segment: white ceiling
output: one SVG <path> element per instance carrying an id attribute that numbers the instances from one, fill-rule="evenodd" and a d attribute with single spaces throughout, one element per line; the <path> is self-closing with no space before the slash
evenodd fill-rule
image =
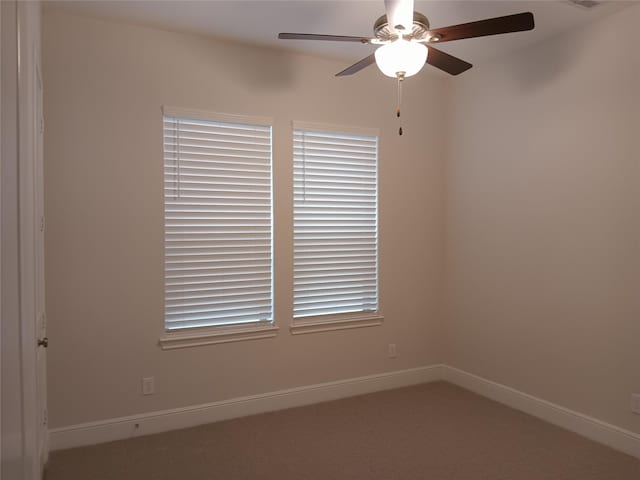
<path id="1" fill-rule="evenodd" d="M 46 2 L 46 7 L 63 9 L 71 13 L 108 18 L 172 30 L 192 32 L 262 45 L 289 49 L 343 59 L 347 65 L 370 54 L 375 46 L 336 42 L 277 40 L 278 32 L 315 33 L 341 35 L 372 36 L 373 22 L 385 13 L 383 0 L 238 0 L 182 1 L 170 0 L 86 1 L 52 1 Z M 497 1 L 475 0 L 415 0 L 415 9 L 428 17 L 432 27 L 440 27 L 498 16 L 530 11 L 534 14 L 536 26 L 534 31 L 457 41 L 443 44 L 438 48 L 475 64 L 557 35 L 565 31 L 585 24 L 636 2 L 630 1 L 607 0 L 592 9 L 586 9 L 573 5 L 567 0 L 507 0 Z"/>

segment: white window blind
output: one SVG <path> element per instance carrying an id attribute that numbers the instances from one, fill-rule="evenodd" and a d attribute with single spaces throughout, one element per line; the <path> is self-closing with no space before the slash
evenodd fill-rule
<path id="1" fill-rule="evenodd" d="M 311 317 L 323 315 L 362 312 L 376 312 L 378 308 L 377 211 L 377 172 L 378 136 L 294 129 L 294 318 Z"/>
<path id="2" fill-rule="evenodd" d="M 176 117 L 164 114 L 164 203 L 165 233 L 165 326 L 167 330 L 272 321 L 272 205 L 271 126 L 223 122 Z"/>

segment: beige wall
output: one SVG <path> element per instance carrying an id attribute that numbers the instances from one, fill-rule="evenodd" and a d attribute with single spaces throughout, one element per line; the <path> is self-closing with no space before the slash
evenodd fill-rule
<path id="1" fill-rule="evenodd" d="M 48 353 L 51 427 L 200 403 L 278 389 L 443 362 L 640 433 L 640 417 L 629 413 L 629 393 L 640 391 L 640 220 L 640 125 L 639 6 L 495 62 L 478 66 L 452 81 L 428 74 L 407 81 L 405 93 L 405 137 L 397 138 L 394 114 L 395 84 L 371 68 L 352 78 L 334 79 L 344 63 L 175 33 L 46 12 L 43 31 L 46 131 L 47 296 L 51 346 Z M 274 117 L 276 240 L 276 319 L 281 329 L 277 338 L 164 352 L 156 344 L 162 329 L 162 178 L 160 105 Z M 380 327 L 292 337 L 287 329 L 291 318 L 291 140 L 289 123 L 290 119 L 380 128 L 380 236 L 382 305 L 386 322 Z M 156 376 L 158 394 L 148 397 L 140 396 L 140 376 Z M 397 342 L 399 359 L 386 359 L 386 346 Z M 440 305 L 443 285 L 446 309 L 442 331 Z"/>
<path id="2" fill-rule="evenodd" d="M 440 362 L 440 306 L 443 265 L 443 186 L 444 126 L 440 122 L 446 106 L 448 87 L 444 78 L 426 75 L 405 82 L 405 136 L 398 138 L 395 116 L 395 83 L 371 68 L 352 78 L 334 79 L 333 74 L 347 66 L 342 63 L 199 37 L 60 14 L 52 10 L 45 13 L 43 32 L 46 134 L 47 305 L 51 346 L 49 350 L 49 391 L 51 427 L 207 402 L 285 388 L 431 364 Z M 276 293 L 275 318 L 281 329 L 277 338 L 161 352 L 156 343 L 163 330 L 163 268 L 162 139 L 160 106 L 165 105 L 238 114 L 274 117 L 274 137 Z M 292 234 L 292 181 L 290 120 L 295 120 L 380 128 L 380 215 L 381 303 L 385 319 L 383 326 L 293 337 L 287 329 L 291 320 Z M 157 395 L 143 397 L 140 393 L 140 378 L 155 375 Z M 399 358 L 387 359 L 387 343 L 397 343 Z"/>
<path id="3" fill-rule="evenodd" d="M 447 306 L 445 362 L 460 368 L 636 432 L 640 432 L 640 417 L 629 412 L 630 393 L 640 391 L 640 54 L 639 49 L 640 4 L 584 28 L 496 62 L 474 68 L 453 84 L 446 190 L 447 194 L 446 285 Z"/>

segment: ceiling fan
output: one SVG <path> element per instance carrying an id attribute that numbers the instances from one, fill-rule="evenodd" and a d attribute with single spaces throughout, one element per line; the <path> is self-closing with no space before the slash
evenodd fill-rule
<path id="1" fill-rule="evenodd" d="M 348 42 L 358 42 L 363 44 L 379 46 L 375 52 L 336 74 L 336 76 L 345 76 L 354 74 L 376 62 L 383 74 L 400 80 L 418 73 L 422 68 L 427 63 L 452 75 L 458 75 L 473 66 L 469 63 L 435 48 L 433 44 L 462 39 L 531 30 L 535 27 L 532 13 L 526 12 L 440 28 L 432 29 L 426 16 L 418 12 L 414 12 L 414 0 L 385 0 L 386 14 L 377 19 L 374 25 L 374 38 L 353 36 L 295 33 L 280 33 L 277 38 L 291 40 L 318 40 Z"/>

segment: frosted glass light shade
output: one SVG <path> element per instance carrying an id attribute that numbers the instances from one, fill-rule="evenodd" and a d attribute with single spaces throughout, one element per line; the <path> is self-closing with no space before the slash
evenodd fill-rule
<path id="1" fill-rule="evenodd" d="M 404 72 L 404 77 L 409 77 L 419 72 L 426 62 L 428 51 L 427 47 L 421 43 L 411 42 L 403 39 L 399 39 L 391 43 L 386 44 L 378 48 L 375 52 L 376 63 L 378 67 L 384 75 L 395 78 L 400 72 Z"/>

